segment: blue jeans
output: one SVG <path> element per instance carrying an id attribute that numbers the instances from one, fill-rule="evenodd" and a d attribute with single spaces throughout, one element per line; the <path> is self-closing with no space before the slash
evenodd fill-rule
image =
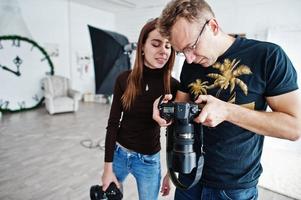
<path id="1" fill-rule="evenodd" d="M 124 149 L 124 148 L 117 145 L 114 154 L 113 166 L 113 170 L 119 182 L 123 182 L 129 173 L 133 175 L 136 180 L 137 185 L 138 189 L 139 199 L 142 200 L 157 200 L 159 192 L 161 175 L 160 158 L 160 154 L 159 152 L 155 154 L 151 155 L 145 155 Z"/>
<path id="2" fill-rule="evenodd" d="M 176 189 L 175 196 L 174 200 L 257 200 L 258 196 L 258 191 L 256 186 L 246 189 L 227 189 L 225 190 L 202 186 L 199 182 L 198 184 L 191 188 L 192 189 L 186 190 Z M 183 176 L 181 176 L 180 181 L 185 184 L 189 185 L 192 181 Z"/>

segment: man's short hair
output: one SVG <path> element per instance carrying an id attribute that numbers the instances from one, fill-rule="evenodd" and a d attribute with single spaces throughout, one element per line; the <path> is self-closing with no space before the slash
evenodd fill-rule
<path id="1" fill-rule="evenodd" d="M 166 6 L 162 12 L 158 22 L 158 27 L 161 34 L 161 35 L 170 39 L 170 32 L 172 27 L 175 23 L 177 19 L 182 17 L 189 21 L 189 22 L 198 21 L 204 20 L 205 21 L 215 17 L 215 16 L 211 8 L 207 2 L 203 0 L 171 0 Z"/>

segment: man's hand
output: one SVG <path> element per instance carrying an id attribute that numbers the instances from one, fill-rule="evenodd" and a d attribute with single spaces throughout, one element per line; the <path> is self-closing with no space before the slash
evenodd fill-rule
<path id="1" fill-rule="evenodd" d="M 104 192 L 109 186 L 111 182 L 114 182 L 119 189 L 120 187 L 120 185 L 112 169 L 112 163 L 108 163 L 106 162 L 104 166 L 104 171 L 102 177 L 102 188 Z"/>
<path id="2" fill-rule="evenodd" d="M 160 117 L 159 108 L 158 110 L 159 101 L 161 97 L 160 97 L 156 99 L 153 104 L 153 118 L 161 127 L 165 127 L 169 126 L 172 122 L 166 123 L 168 122 L 164 119 Z M 172 95 L 170 94 L 164 95 L 164 99 L 163 97 L 162 103 L 166 103 L 170 100 L 172 99 Z"/>
<path id="3" fill-rule="evenodd" d="M 214 127 L 226 120 L 226 119 L 229 114 L 228 107 L 227 108 L 228 103 L 220 100 L 210 95 L 199 95 L 199 96 L 195 102 L 195 103 L 200 104 L 205 104 L 205 105 L 202 109 L 201 113 L 193 120 L 197 123 L 201 123 L 206 126 L 210 127 Z"/>

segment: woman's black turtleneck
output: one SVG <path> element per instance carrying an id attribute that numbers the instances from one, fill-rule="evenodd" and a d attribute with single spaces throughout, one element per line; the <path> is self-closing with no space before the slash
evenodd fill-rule
<path id="1" fill-rule="evenodd" d="M 121 98 L 127 86 L 127 80 L 131 71 L 126 71 L 119 75 L 116 81 L 114 91 L 114 96 L 108 121 L 107 131 L 105 145 L 105 162 L 112 162 L 113 160 L 114 151 L 116 142 L 129 149 L 139 153 L 148 155 L 156 153 L 161 150 L 160 143 L 160 127 L 152 118 L 152 111 L 153 103 L 160 95 L 164 94 L 163 73 L 163 69 L 151 69 L 145 66 L 144 65 L 143 74 L 142 89 L 141 94 L 137 96 L 130 110 L 123 110 Z M 173 78 L 171 80 L 171 91 L 174 97 L 179 86 L 179 82 Z"/>

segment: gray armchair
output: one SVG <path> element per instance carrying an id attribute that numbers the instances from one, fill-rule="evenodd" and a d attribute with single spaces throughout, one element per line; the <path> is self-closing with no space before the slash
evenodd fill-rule
<path id="1" fill-rule="evenodd" d="M 68 79 L 64 77 L 56 75 L 55 75 L 44 78 L 42 81 L 43 86 L 44 90 L 45 103 L 47 111 L 51 114 L 65 112 L 74 112 L 78 110 L 78 102 L 81 98 L 81 94 L 78 91 L 70 89 L 70 84 Z"/>

